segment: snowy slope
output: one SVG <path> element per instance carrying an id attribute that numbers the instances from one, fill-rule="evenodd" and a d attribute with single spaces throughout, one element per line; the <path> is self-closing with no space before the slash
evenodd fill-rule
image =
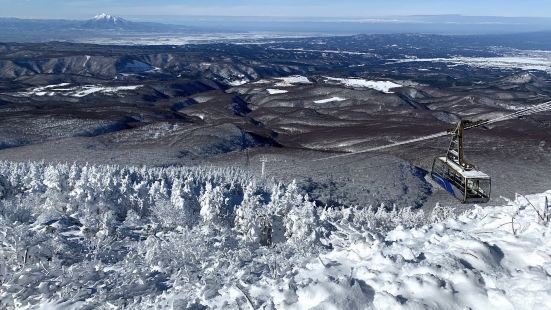
<path id="1" fill-rule="evenodd" d="M 115 95 L 120 92 L 131 91 L 141 88 L 144 85 L 116 86 L 88 85 L 76 86 L 72 86 L 68 83 L 64 83 L 60 84 L 39 87 L 31 88 L 24 92 L 19 92 L 12 95 L 23 97 L 36 96 L 40 97 L 45 96 L 54 96 L 83 97 L 98 93 L 105 95 Z"/>
<path id="2" fill-rule="evenodd" d="M 86 29 L 120 29 L 127 28 L 131 29 L 135 23 L 128 21 L 123 18 L 117 16 L 113 16 L 105 13 L 102 13 L 97 15 L 91 19 L 87 20 L 83 25 Z"/>
<path id="3" fill-rule="evenodd" d="M 335 224 L 336 230 L 328 240 L 333 246 L 333 250 L 304 262 L 282 279 L 263 281 L 248 288 L 248 293 L 253 300 L 268 299 L 278 309 L 491 309 L 551 309 L 551 243 L 548 236 L 551 232 L 548 222 L 542 221 L 530 203 L 543 214 L 545 196 L 551 197 L 550 191 L 544 194 L 521 197 L 502 206 L 488 207 L 479 207 L 456 218 L 449 218 L 439 223 L 437 218 L 445 213 L 445 207 L 434 213 L 436 223 L 413 229 L 409 229 L 399 226 L 386 234 L 381 234 L 343 219 Z M 236 293 L 233 288 L 226 288 L 218 299 L 206 303 L 211 307 L 220 307 L 222 303 Z"/>
<path id="4" fill-rule="evenodd" d="M 520 69 L 530 71 L 540 71 L 551 72 L 551 53 L 547 51 L 526 51 L 521 53 L 497 57 L 462 57 L 440 58 L 413 58 L 396 60 L 397 63 L 412 62 L 424 62 L 447 63 L 454 66 L 457 65 L 464 65 L 473 67 L 484 68 L 511 69 Z"/>
<path id="5" fill-rule="evenodd" d="M 337 97 L 333 97 L 325 99 L 315 100 L 314 103 L 322 104 L 325 103 L 336 102 L 345 101 L 346 99 L 341 97 L 335 96 Z"/>
<path id="6" fill-rule="evenodd" d="M 545 225 L 525 198 L 518 197 L 516 201 L 498 207 L 479 207 L 455 219 L 450 219 L 440 223 L 415 229 L 396 228 L 383 237 L 368 231 L 356 231 L 345 226 L 340 229 L 344 236 L 333 235 L 330 242 L 337 245 L 334 250 L 313 260 L 304 268 L 299 269 L 293 279 L 297 284 L 298 302 L 290 307 L 300 309 L 314 306 L 341 309 L 361 308 L 364 303 L 379 309 L 395 309 L 402 308 L 427 309 L 551 309 L 551 243 L 548 236 L 551 232 L 549 224 Z M 545 198 L 545 194 L 527 197 L 542 213 Z M 551 191 L 546 195 L 551 198 Z"/>
<path id="7" fill-rule="evenodd" d="M 121 23 L 125 23 L 127 21 L 122 18 L 117 16 L 113 16 L 105 13 L 103 13 L 96 15 L 93 19 L 94 21 L 103 22 L 107 22 L 115 24 Z"/>
<path id="8" fill-rule="evenodd" d="M 292 76 L 277 78 L 275 79 L 280 81 L 279 82 L 275 84 L 274 85 L 274 86 L 279 87 L 288 87 L 292 86 L 296 84 L 312 84 L 312 83 L 307 77 L 298 75 L 294 75 Z"/>
<path id="9" fill-rule="evenodd" d="M 274 89 L 269 88 L 265 90 L 269 93 L 267 94 L 274 95 L 288 93 L 288 91 L 287 90 L 275 89 Z"/>
<path id="10" fill-rule="evenodd" d="M 92 308 L 255 309 L 551 309 L 551 230 L 545 208 L 545 197 L 551 198 L 551 192 L 508 200 L 501 206 L 477 207 L 457 217 L 450 209 L 438 205 L 429 215 L 412 209 L 364 208 L 327 209 L 312 203 L 293 182 L 288 185 L 263 183 L 234 169 L 129 167 L 0 162 L 0 308 Z"/>
<path id="11" fill-rule="evenodd" d="M 342 78 L 326 77 L 325 80 L 328 83 L 337 83 L 348 87 L 357 88 L 367 88 L 376 90 L 380 91 L 384 93 L 392 93 L 390 89 L 402 87 L 402 85 L 389 81 L 374 81 L 362 79 L 354 78 Z"/>

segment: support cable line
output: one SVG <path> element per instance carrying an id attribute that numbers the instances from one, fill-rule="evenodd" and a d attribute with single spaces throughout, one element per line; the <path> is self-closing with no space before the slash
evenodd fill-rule
<path id="1" fill-rule="evenodd" d="M 469 123 L 464 128 L 465 130 L 488 125 L 517 118 L 522 116 L 526 116 L 542 112 L 551 111 L 551 100 L 531 107 L 505 115 L 489 120 L 478 122 Z M 453 130 L 449 130 L 404 141 L 394 143 L 381 146 L 369 148 L 364 150 L 331 156 L 313 160 L 314 161 L 319 161 L 350 156 L 354 155 L 383 150 L 385 149 L 403 145 L 448 136 L 453 134 Z"/>
<path id="2" fill-rule="evenodd" d="M 530 108 L 528 108 L 509 114 L 490 120 L 464 127 L 465 129 L 469 129 L 481 126 L 483 126 L 499 122 L 517 118 L 522 116 L 526 116 L 534 114 L 551 110 L 551 101 L 536 105 Z"/>
<path id="3" fill-rule="evenodd" d="M 398 146 L 428 140 L 437 138 L 450 135 L 449 131 L 445 131 L 426 136 L 416 138 L 391 144 L 371 148 L 355 152 L 348 153 L 336 155 L 319 159 L 315 159 L 314 161 L 318 161 L 337 158 L 350 156 L 352 155 L 365 153 L 377 151 Z"/>

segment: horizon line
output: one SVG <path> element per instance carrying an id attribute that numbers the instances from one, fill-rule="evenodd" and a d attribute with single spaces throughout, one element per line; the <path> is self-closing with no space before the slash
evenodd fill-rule
<path id="1" fill-rule="evenodd" d="M 180 14 L 176 15 L 170 14 L 139 14 L 123 15 L 100 12 L 95 15 L 88 18 L 52 17 L 33 17 L 11 16 L 0 16 L 0 18 L 9 19 L 36 20 L 76 20 L 74 21 L 92 19 L 101 14 L 106 14 L 114 17 L 131 18 L 163 17 L 186 18 L 231 18 L 235 19 L 242 18 L 266 18 L 283 19 L 296 20 L 305 19 L 309 20 L 316 19 L 321 19 L 338 21 L 347 20 L 351 21 L 365 19 L 375 19 L 415 17 L 467 17 L 486 18 L 523 19 L 547 19 L 551 20 L 551 16 L 516 16 L 494 15 L 476 15 L 454 14 L 431 14 L 393 15 L 352 16 L 292 16 L 270 15 L 213 15 L 191 14 Z"/>

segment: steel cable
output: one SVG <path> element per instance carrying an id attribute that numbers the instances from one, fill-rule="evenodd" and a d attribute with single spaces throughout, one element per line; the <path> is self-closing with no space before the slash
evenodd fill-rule
<path id="1" fill-rule="evenodd" d="M 345 157 L 364 153 L 373 152 L 385 149 L 403 145 L 418 142 L 437 138 L 447 136 L 453 133 L 449 131 L 444 131 L 438 133 L 403 141 L 385 145 L 376 147 L 369 148 L 364 150 L 331 156 L 313 160 L 314 161 L 318 161 L 331 159 Z M 518 118 L 518 117 L 531 115 L 537 113 L 549 111 L 551 110 L 551 101 L 543 103 L 518 111 L 489 120 L 470 126 L 465 127 L 465 129 L 470 129 L 512 119 Z"/>

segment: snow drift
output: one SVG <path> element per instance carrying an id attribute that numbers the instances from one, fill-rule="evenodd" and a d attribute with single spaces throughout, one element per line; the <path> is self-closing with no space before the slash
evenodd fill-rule
<path id="1" fill-rule="evenodd" d="M 421 211 L 383 207 L 327 208 L 312 203 L 294 183 L 287 185 L 257 180 L 234 169 L 194 168 L 159 168 L 0 162 L 0 308 L 160 308 L 349 309 L 453 309 L 462 308 L 495 309 L 541 309 L 551 307 L 551 255 L 549 217 L 545 201 L 551 192 L 508 200 L 503 206 L 478 207 L 456 217 L 450 208 L 438 206 L 428 215 Z"/>

